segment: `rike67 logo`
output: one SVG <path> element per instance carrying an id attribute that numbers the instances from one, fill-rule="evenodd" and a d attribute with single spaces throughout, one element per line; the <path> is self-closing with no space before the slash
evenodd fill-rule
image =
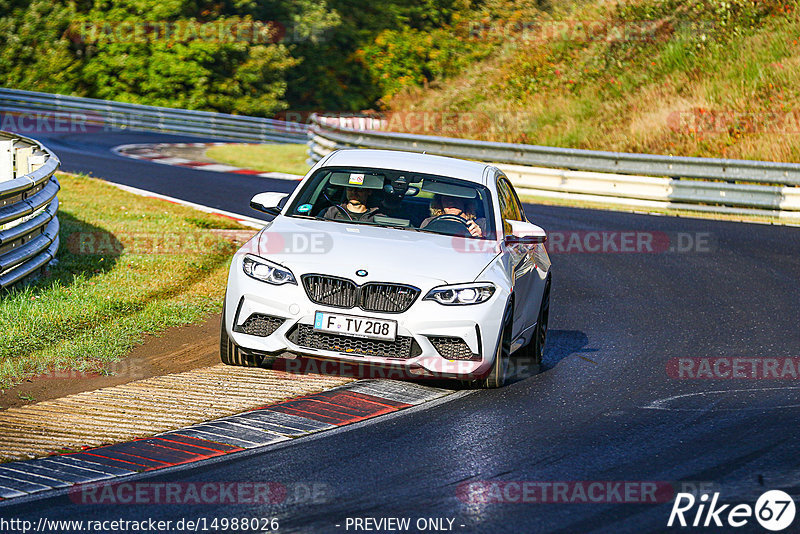
<path id="1" fill-rule="evenodd" d="M 716 491 L 710 499 L 708 494 L 701 494 L 698 500 L 692 493 L 677 493 L 667 525 L 668 527 L 677 526 L 684 527 L 688 526 L 699 527 L 742 527 L 746 525 L 754 518 L 764 528 L 770 531 L 782 531 L 791 525 L 795 517 L 796 507 L 791 495 L 779 490 L 770 490 L 761 495 L 757 500 L 754 507 L 748 504 L 718 504 L 720 494 Z"/>

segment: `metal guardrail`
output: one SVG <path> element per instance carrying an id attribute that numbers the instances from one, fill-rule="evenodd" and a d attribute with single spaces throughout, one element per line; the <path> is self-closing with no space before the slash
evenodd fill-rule
<path id="1" fill-rule="evenodd" d="M 8 122 L 15 123 L 14 116 L 21 127 L 14 130 L 24 132 L 27 124 L 35 130 L 37 122 L 47 124 L 46 128 L 53 128 L 52 120 L 64 120 L 65 127 L 70 129 L 69 133 L 85 131 L 92 129 L 97 131 L 146 130 L 231 140 L 243 142 L 306 142 L 308 125 L 263 118 L 133 104 L 105 100 L 0 88 L 0 112 L 11 117 Z"/>
<path id="2" fill-rule="evenodd" d="M 760 215 L 800 221 L 800 168 L 800 164 L 722 159 L 679 157 L 594 151 L 481 141 L 380 131 L 368 128 L 379 128 L 384 124 L 378 119 L 313 116 L 308 141 L 310 160 L 317 161 L 332 150 L 356 147 L 401 150 L 484 161 L 494 164 L 506 173 L 521 193 L 551 198 L 570 198 L 576 200 L 643 207 L 658 207 L 719 213 Z"/>
<path id="3" fill-rule="evenodd" d="M 0 113 L 37 121 L 38 116 L 67 120 L 71 128 L 82 125 L 105 130 L 151 130 L 249 142 L 308 142 L 310 160 L 317 160 L 333 149 L 359 147 L 402 150 L 484 161 L 495 164 L 506 172 L 521 192 L 551 198 L 564 198 L 643 207 L 663 207 L 701 211 L 760 215 L 800 221 L 800 164 L 743 160 L 679 157 L 594 151 L 481 141 L 380 131 L 386 122 L 368 117 L 311 117 L 312 125 L 261 118 L 131 104 L 102 100 L 0 88 Z"/>
<path id="4" fill-rule="evenodd" d="M 56 214 L 58 206 L 57 192 L 61 188 L 54 175 L 60 164 L 59 159 L 48 149 L 37 141 L 11 133 L 0 132 L 0 289 L 5 289 L 48 264 L 55 256 L 59 246 L 59 224 Z"/>
<path id="5" fill-rule="evenodd" d="M 320 135 L 330 141 L 344 145 L 426 152 L 431 154 L 518 165 L 625 174 L 756 182 L 798 186 L 800 182 L 800 164 L 744 160 L 685 157 L 597 151 L 507 143 L 501 143 L 360 129 L 352 127 L 353 121 L 346 118 L 329 118 L 313 115 L 312 120 L 311 135 Z"/>

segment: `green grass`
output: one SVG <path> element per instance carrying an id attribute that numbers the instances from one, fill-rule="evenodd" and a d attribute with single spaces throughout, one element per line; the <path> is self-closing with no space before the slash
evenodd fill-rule
<path id="1" fill-rule="evenodd" d="M 82 176 L 58 175 L 61 183 L 59 214 L 61 246 L 57 258 L 59 263 L 49 268 L 49 274 L 24 287 L 10 290 L 0 296 L 0 387 L 5 388 L 26 378 L 50 371 L 72 370 L 105 373 L 109 363 L 119 360 L 147 334 L 157 334 L 168 327 L 194 323 L 221 309 L 230 259 L 236 246 L 206 229 L 213 228 L 242 228 L 230 220 L 155 199 L 136 196 L 98 180 Z"/>
<path id="2" fill-rule="evenodd" d="M 307 146 L 303 144 L 227 144 L 214 147 L 207 150 L 206 155 L 210 158 L 223 163 L 266 172 L 276 172 L 303 175 L 309 170 L 310 166 L 306 164 L 307 154 Z"/>

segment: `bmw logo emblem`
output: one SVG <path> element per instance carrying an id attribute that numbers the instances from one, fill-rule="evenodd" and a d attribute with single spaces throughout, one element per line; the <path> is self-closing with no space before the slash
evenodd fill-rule
<path id="1" fill-rule="evenodd" d="M 367 276 L 368 272 L 366 270 L 362 269 L 361 269 L 357 271 L 356 270 L 356 275 L 363 277 Z"/>

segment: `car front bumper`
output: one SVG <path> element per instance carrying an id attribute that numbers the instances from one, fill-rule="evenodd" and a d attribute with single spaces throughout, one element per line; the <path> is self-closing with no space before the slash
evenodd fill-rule
<path id="1" fill-rule="evenodd" d="M 276 286 L 249 277 L 241 271 L 241 261 L 235 258 L 231 267 L 226 298 L 224 325 L 233 343 L 245 350 L 271 356 L 292 358 L 298 355 L 339 362 L 343 364 L 399 368 L 413 377 L 476 379 L 486 375 L 493 364 L 502 320 L 509 297 L 508 289 L 499 286 L 488 301 L 474 305 L 446 306 L 423 298 L 432 287 L 421 288 L 421 293 L 407 311 L 400 313 L 384 313 L 365 311 L 359 308 L 340 308 L 313 303 L 307 296 L 301 282 Z M 326 312 L 397 321 L 397 339 L 393 345 L 340 335 L 320 336 L 313 329 L 316 312 Z M 472 353 L 469 359 L 450 359 L 439 353 L 452 354 L 442 348 L 441 338 L 461 338 Z M 248 319 L 261 316 L 273 318 L 263 324 L 269 326 L 253 336 L 251 327 L 245 328 Z M 410 349 L 400 357 L 392 355 L 401 344 L 410 344 Z M 463 350 L 459 357 L 465 357 Z"/>

